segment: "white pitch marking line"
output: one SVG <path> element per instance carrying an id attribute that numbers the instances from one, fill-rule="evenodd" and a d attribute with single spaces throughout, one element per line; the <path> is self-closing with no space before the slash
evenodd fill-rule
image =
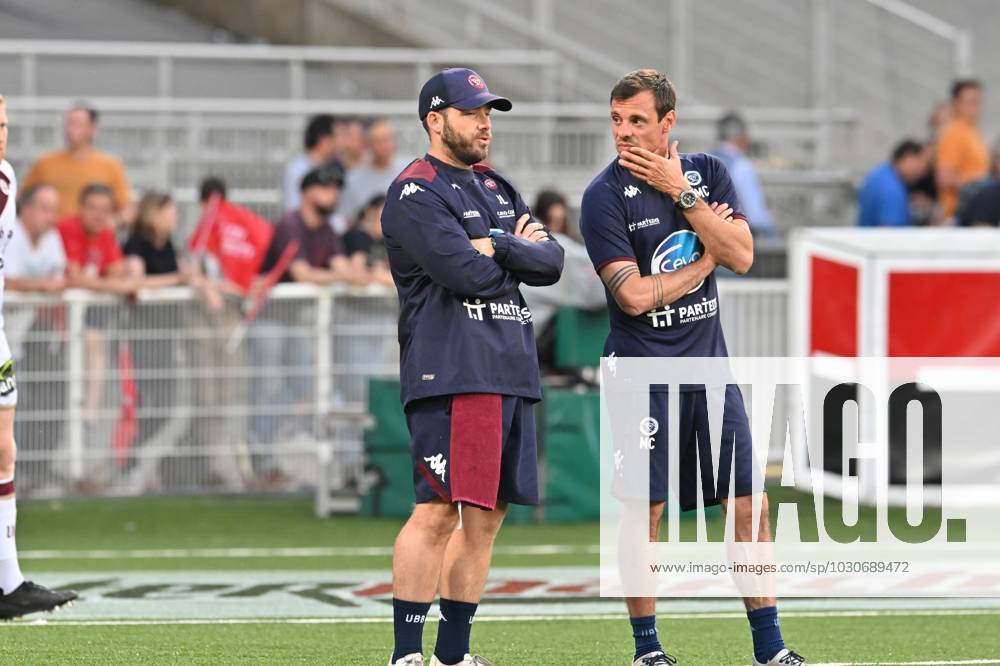
<path id="1" fill-rule="evenodd" d="M 372 556 L 388 556 L 392 554 L 391 546 L 372 546 L 368 547 L 315 547 L 281 548 L 205 548 L 183 549 L 129 549 L 115 550 L 109 549 L 87 550 L 28 550 L 19 552 L 20 559 L 172 559 L 195 558 L 241 558 Z M 599 552 L 599 545 L 578 545 L 544 544 L 543 545 L 497 546 L 493 552 L 500 555 L 550 555 L 573 554 L 595 554 Z"/>
<path id="2" fill-rule="evenodd" d="M 394 620 L 390 617 L 329 617 L 325 618 L 253 618 L 183 619 L 101 620 L 52 620 L 44 623 L 25 621 L 15 622 L 0 626 L 13 627 L 61 626 L 136 626 L 159 625 L 235 625 L 280 624 L 322 625 L 341 624 L 388 624 Z M 889 615 L 1000 615 L 1000 609 L 969 609 L 965 610 L 886 611 L 875 612 L 863 611 L 783 611 L 782 617 L 814 618 L 884 616 Z M 476 622 L 551 621 L 581 621 L 622 620 L 622 613 L 606 614 L 520 615 L 477 616 Z M 745 619 L 745 612 L 710 612 L 706 613 L 662 613 L 657 616 L 671 620 L 737 619 Z M 890 662 L 898 665 L 915 666 L 945 664 L 1000 664 L 1000 659 L 989 661 L 941 661 L 919 662 Z M 820 664 L 814 666 L 870 666 L 869 662 L 845 662 L 834 664 Z M 438 618 L 428 617 L 426 622 L 435 622 Z M 874 666 L 888 662 L 870 662 Z"/>

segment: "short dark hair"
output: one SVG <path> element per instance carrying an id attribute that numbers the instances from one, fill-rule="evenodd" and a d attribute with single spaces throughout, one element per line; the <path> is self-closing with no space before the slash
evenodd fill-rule
<path id="1" fill-rule="evenodd" d="M 334 127 L 338 121 L 330 114 L 318 114 L 310 119 L 305 130 L 304 141 L 304 146 L 306 150 L 311 150 L 319 143 L 321 139 L 332 134 Z"/>
<path id="2" fill-rule="evenodd" d="M 30 206 L 39 192 L 44 189 L 51 189 L 56 190 L 53 186 L 47 183 L 41 182 L 32 185 L 26 188 L 19 193 L 17 204 L 18 208 L 24 208 Z"/>
<path id="3" fill-rule="evenodd" d="M 206 203 L 214 194 L 218 194 L 223 201 L 227 196 L 227 187 L 226 183 L 221 177 L 215 176 L 208 176 L 201 181 L 199 189 L 199 202 Z"/>
<path id="4" fill-rule="evenodd" d="M 549 212 L 552 208 L 559 205 L 568 208 L 566 198 L 560 193 L 554 190 L 548 189 L 539 192 L 532 210 L 533 214 L 541 221 L 547 225 Z"/>
<path id="5" fill-rule="evenodd" d="M 621 78 L 612 89 L 610 96 L 610 102 L 627 100 L 644 90 L 649 90 L 653 94 L 658 120 L 662 120 L 666 114 L 675 109 L 676 95 L 673 85 L 667 77 L 654 69 L 647 68 L 633 71 Z"/>
<path id="6" fill-rule="evenodd" d="M 982 88 L 981 82 L 975 79 L 957 79 L 952 83 L 951 90 L 951 99 L 956 100 L 965 89 L 971 88 L 979 90 Z"/>
<path id="7" fill-rule="evenodd" d="M 300 191 L 303 192 L 314 186 L 334 186 L 342 190 L 344 183 L 344 174 L 338 163 L 332 163 L 328 165 L 312 169 L 304 175 L 300 182 Z"/>
<path id="8" fill-rule="evenodd" d="M 731 111 L 719 118 L 716 125 L 717 133 L 717 139 L 724 142 L 736 139 L 746 134 L 747 130 L 747 125 L 744 119 L 737 112 Z"/>
<path id="9" fill-rule="evenodd" d="M 99 118 L 99 112 L 91 105 L 85 102 L 76 102 L 70 107 L 70 111 L 80 109 L 78 110 L 83 110 L 87 113 L 92 124 L 96 124 Z"/>
<path id="10" fill-rule="evenodd" d="M 82 206 L 89 197 L 97 195 L 109 197 L 116 206 L 117 204 L 114 194 L 110 187 L 102 183 L 90 183 L 85 186 L 81 192 L 79 199 L 79 202 Z"/>
<path id="11" fill-rule="evenodd" d="M 892 162 L 895 163 L 907 156 L 922 153 L 926 147 L 918 141 L 911 139 L 904 139 L 895 146 L 892 152 Z"/>

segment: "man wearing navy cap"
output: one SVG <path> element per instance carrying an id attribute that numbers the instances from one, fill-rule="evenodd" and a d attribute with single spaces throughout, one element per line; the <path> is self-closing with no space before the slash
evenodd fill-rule
<path id="1" fill-rule="evenodd" d="M 400 300 L 401 396 L 411 437 L 416 507 L 395 541 L 393 559 L 394 650 L 389 665 L 422 666 L 422 627 L 436 591 L 440 585 L 440 623 L 431 666 L 487 664 L 486 660 L 469 654 L 471 624 L 486 581 L 492 548 L 508 503 L 538 504 L 538 488 L 533 406 L 540 398 L 539 375 L 531 314 L 517 287 L 522 283 L 539 286 L 556 283 L 563 267 L 563 248 L 534 220 L 520 194 L 501 176 L 480 164 L 487 158 L 491 141 L 490 110 L 510 111 L 510 100 L 491 94 L 482 78 L 471 69 L 445 69 L 427 81 L 420 92 L 418 113 L 431 142 L 427 155 L 410 163 L 388 190 L 382 221 L 389 262 Z"/>

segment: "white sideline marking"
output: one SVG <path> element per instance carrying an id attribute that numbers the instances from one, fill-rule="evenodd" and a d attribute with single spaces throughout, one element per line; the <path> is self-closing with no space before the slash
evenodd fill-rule
<path id="1" fill-rule="evenodd" d="M 392 617 L 325 617 L 321 618 L 251 618 L 183 619 L 91 620 L 47 620 L 43 618 L 33 621 L 18 621 L 0 626 L 13 627 L 57 626 L 136 626 L 159 625 L 235 625 L 280 624 L 322 625 L 337 624 L 389 624 L 394 621 Z M 782 611 L 782 617 L 813 618 L 888 616 L 935 616 L 939 615 L 954 616 L 1000 615 L 1000 609 L 974 609 L 952 610 L 942 609 L 937 610 L 841 611 Z M 502 615 L 477 617 L 476 622 L 546 621 L 568 621 L 622 620 L 623 613 L 612 614 Z M 658 613 L 658 617 L 671 620 L 746 619 L 745 611 L 734 612 Z M 931 666 L 941 664 L 1000 664 L 1000 659 L 991 660 L 949 661 L 891 662 L 903 666 Z M 817 664 L 812 666 L 876 666 L 890 662 L 838 662 L 829 664 Z M 428 616 L 426 622 L 437 622 L 438 618 Z"/>
<path id="2" fill-rule="evenodd" d="M 371 546 L 367 547 L 230 548 L 154 549 L 141 549 L 53 550 L 26 550 L 18 553 L 19 559 L 173 559 L 196 558 L 246 558 L 368 556 L 388 556 L 392 554 L 392 546 Z M 545 544 L 541 545 L 497 546 L 493 552 L 497 555 L 549 555 L 572 554 L 595 554 L 599 552 L 599 545 L 580 545 Z"/>

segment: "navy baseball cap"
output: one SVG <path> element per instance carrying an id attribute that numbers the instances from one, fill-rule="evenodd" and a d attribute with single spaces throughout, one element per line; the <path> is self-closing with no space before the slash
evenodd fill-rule
<path id="1" fill-rule="evenodd" d="M 483 79 L 475 71 L 465 68 L 451 68 L 440 71 L 429 79 L 423 86 L 420 93 L 418 111 L 420 119 L 424 120 L 430 111 L 439 111 L 447 107 L 452 107 L 463 110 L 475 109 L 488 104 L 499 111 L 510 111 L 513 105 L 509 99 L 490 93 Z"/>

